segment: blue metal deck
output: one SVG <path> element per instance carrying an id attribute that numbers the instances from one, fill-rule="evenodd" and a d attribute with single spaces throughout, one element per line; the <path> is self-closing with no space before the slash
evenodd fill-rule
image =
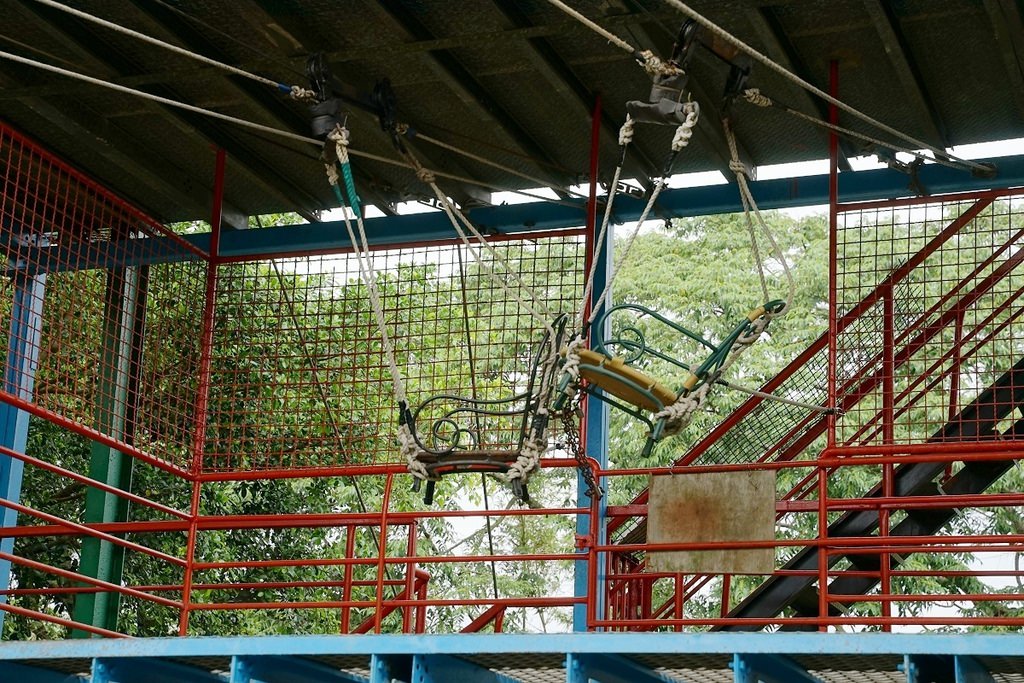
<path id="1" fill-rule="evenodd" d="M 822 634 L 818 633 L 696 634 L 668 633 L 575 633 L 571 634 L 514 635 L 460 634 L 446 635 L 304 636 L 231 637 L 15 642 L 0 643 L 0 681 L 24 683 L 175 683 L 179 682 L 262 683 L 439 683 L 456 680 L 460 683 L 586 683 L 590 680 L 606 683 L 674 682 L 679 683 L 794 683 L 804 682 L 841 683 L 1024 682 L 1024 635 L 964 634 Z"/>

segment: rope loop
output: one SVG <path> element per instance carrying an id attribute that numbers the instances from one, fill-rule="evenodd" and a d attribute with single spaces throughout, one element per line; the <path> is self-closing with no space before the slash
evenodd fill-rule
<path id="1" fill-rule="evenodd" d="M 751 88 L 744 91 L 744 97 L 746 101 L 757 106 L 764 107 L 769 107 L 773 105 L 771 98 L 761 93 L 759 89 L 755 88 Z"/>
<path id="2" fill-rule="evenodd" d="M 417 178 L 422 182 L 426 184 L 434 184 L 436 181 L 436 177 L 434 173 L 430 170 L 426 168 L 421 166 L 416 172 Z"/>
<path id="3" fill-rule="evenodd" d="M 332 163 L 326 163 L 325 168 L 328 181 L 331 186 L 337 186 L 340 179 L 336 164 Z"/>

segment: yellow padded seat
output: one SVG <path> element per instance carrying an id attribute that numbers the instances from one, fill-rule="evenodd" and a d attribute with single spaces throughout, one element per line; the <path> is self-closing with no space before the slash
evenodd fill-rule
<path id="1" fill-rule="evenodd" d="M 659 406 L 647 396 L 630 386 L 627 381 L 645 388 L 665 406 L 673 403 L 677 397 L 677 392 L 651 378 L 642 372 L 626 364 L 622 357 L 609 358 L 601 353 L 588 349 L 582 349 L 578 352 L 580 359 L 579 371 L 581 377 L 618 399 L 652 412 L 660 411 L 663 406 Z M 595 367 L 603 368 L 607 374 L 596 371 Z"/>

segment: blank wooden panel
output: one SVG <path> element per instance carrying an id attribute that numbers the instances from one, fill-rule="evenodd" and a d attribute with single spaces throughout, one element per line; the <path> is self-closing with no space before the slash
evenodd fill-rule
<path id="1" fill-rule="evenodd" d="M 775 471 L 745 471 L 739 472 L 684 474 L 652 477 L 649 500 L 648 543 L 696 543 L 726 541 L 770 541 L 775 539 Z M 651 571 L 692 573 L 769 574 L 775 569 L 775 548 L 650 552 L 648 566 Z"/>

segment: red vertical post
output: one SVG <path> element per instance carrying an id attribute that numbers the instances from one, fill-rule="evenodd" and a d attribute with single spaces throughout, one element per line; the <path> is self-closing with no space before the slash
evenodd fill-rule
<path id="1" fill-rule="evenodd" d="M 830 131 L 829 138 L 829 330 L 827 387 L 828 405 L 838 406 L 836 388 L 838 329 L 837 309 L 838 305 L 837 277 L 838 183 L 838 137 L 835 131 Z M 827 631 L 828 605 L 828 547 L 823 544 L 819 546 L 818 561 L 819 605 L 820 630 Z M 827 468 L 818 466 L 818 538 L 823 541 L 828 537 L 828 516 L 827 512 L 828 496 Z M 836 445 L 836 415 L 828 415 L 827 444 L 822 457 L 830 456 L 829 450 Z M 838 94 L 839 70 L 837 61 L 831 60 L 830 65 L 830 94 L 835 98 Z M 838 109 L 834 104 L 829 104 L 829 122 L 838 126 L 839 115 Z"/>
<path id="2" fill-rule="evenodd" d="M 191 474 L 193 481 L 190 509 L 190 522 L 188 535 L 182 591 L 182 605 L 179 621 L 179 636 L 187 635 L 190 610 L 191 592 L 193 579 L 198 518 L 200 513 L 201 475 L 206 436 L 214 320 L 222 210 L 225 185 L 226 154 L 223 149 L 217 149 L 216 154 L 211 223 L 210 253 L 207 270 L 201 338 L 199 377 L 192 449 Z"/>
<path id="3" fill-rule="evenodd" d="M 344 567 L 343 574 L 342 599 L 345 602 L 351 602 L 353 593 L 352 589 L 353 573 L 353 566 L 351 562 L 347 562 Z M 346 527 L 346 535 L 345 558 L 348 560 L 353 560 L 355 552 L 356 528 L 355 524 L 351 524 Z M 351 607 L 346 605 L 342 607 L 341 614 L 340 631 L 343 635 L 349 633 L 351 629 Z"/>
<path id="4" fill-rule="evenodd" d="M 408 531 L 406 554 L 409 559 L 416 557 L 417 539 L 417 523 L 411 520 L 407 526 L 407 533 Z M 416 566 L 413 562 L 409 562 L 405 565 L 406 575 L 405 596 L 409 599 L 413 599 L 415 591 Z M 403 619 L 403 632 L 408 633 L 412 632 L 413 624 L 414 608 L 413 604 L 402 607 Z"/>
<path id="5" fill-rule="evenodd" d="M 394 473 L 388 473 L 386 477 L 382 503 L 379 534 L 378 539 L 378 557 L 375 614 L 375 633 L 381 633 L 383 619 L 384 585 L 387 570 L 386 555 L 388 528 L 388 516 Z"/>
<path id="6" fill-rule="evenodd" d="M 883 296 L 883 381 L 882 385 L 883 435 L 883 443 L 888 447 L 893 446 L 895 412 L 894 407 L 895 377 L 894 344 L 895 346 L 893 288 L 889 286 Z M 889 553 L 883 550 L 879 555 L 880 565 L 880 593 L 883 598 L 891 594 L 890 559 Z M 882 480 L 883 496 L 890 499 L 893 495 L 893 467 L 891 451 L 887 448 L 886 460 L 882 468 Z M 879 536 L 885 539 L 889 536 L 890 511 L 886 506 L 879 509 Z M 881 615 L 888 620 L 892 615 L 892 603 L 884 599 L 881 604 Z M 891 631 L 891 623 L 883 623 L 883 630 Z"/>

